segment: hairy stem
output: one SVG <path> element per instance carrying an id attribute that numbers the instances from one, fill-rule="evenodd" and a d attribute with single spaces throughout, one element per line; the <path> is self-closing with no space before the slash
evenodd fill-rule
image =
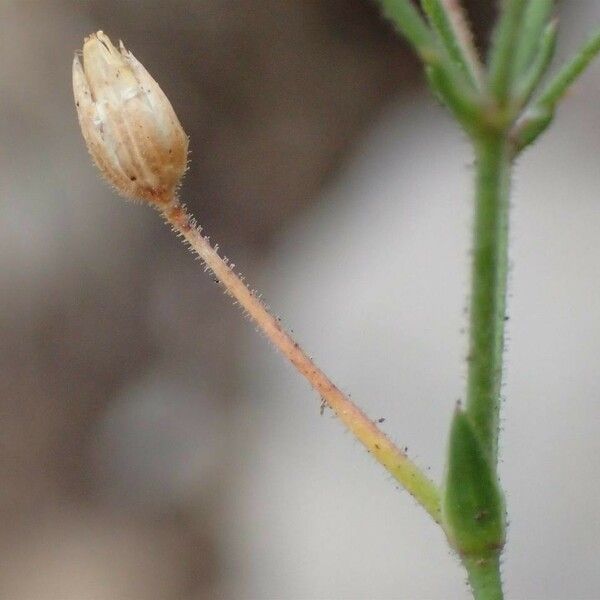
<path id="1" fill-rule="evenodd" d="M 489 558 L 481 559 L 463 559 L 463 563 L 467 571 L 469 581 L 473 594 L 474 600 L 503 600 L 502 583 L 501 578 L 499 557 L 496 555 Z"/>
<path id="2" fill-rule="evenodd" d="M 507 136 L 503 133 L 489 132 L 476 141 L 477 169 L 470 318 L 470 338 L 467 399 L 466 410 L 481 440 L 483 447 L 489 454 L 490 464 L 496 464 L 503 351 L 503 336 L 505 316 L 507 269 L 508 201 L 510 170 L 510 156 Z"/>
<path id="3" fill-rule="evenodd" d="M 247 287 L 228 262 L 219 256 L 217 251 L 195 225 L 183 206 L 174 199 L 160 208 L 164 218 L 187 242 L 225 289 L 245 310 L 264 334 L 307 380 L 339 418 L 361 443 L 422 506 L 436 522 L 440 523 L 440 497 L 438 489 L 406 455 L 390 441 L 384 433 L 355 405 L 341 392 L 282 327 L 278 319 L 270 313 L 254 292 Z"/>

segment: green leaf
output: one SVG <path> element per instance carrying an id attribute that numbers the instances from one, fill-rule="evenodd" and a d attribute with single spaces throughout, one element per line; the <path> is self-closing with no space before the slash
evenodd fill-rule
<path id="1" fill-rule="evenodd" d="M 546 130 L 553 118 L 556 107 L 572 84 L 583 72 L 600 51 L 600 31 L 596 31 L 583 46 L 563 68 L 550 80 L 537 99 L 533 100 L 530 106 L 516 124 L 511 134 L 516 152 L 520 152 L 534 141 Z"/>
<path id="2" fill-rule="evenodd" d="M 438 55 L 432 33 L 425 21 L 413 5 L 410 0 L 379 0 L 381 5 L 384 16 L 392 22 L 394 26 L 405 38 L 419 55 L 424 62 L 428 63 Z"/>
<path id="3" fill-rule="evenodd" d="M 503 546 L 505 537 L 505 511 L 504 502 L 495 471 L 466 414 L 461 409 L 457 409 L 454 415 L 450 433 L 447 473 L 442 508 L 443 522 L 450 541 L 461 555 L 480 558 L 486 558 L 497 555 Z"/>
<path id="4" fill-rule="evenodd" d="M 546 71 L 553 57 L 556 45 L 557 29 L 557 22 L 553 21 L 546 26 L 542 35 L 537 54 L 529 67 L 518 80 L 516 86 L 516 91 L 517 101 L 521 107 L 527 103 L 535 90 Z"/>
<path id="5" fill-rule="evenodd" d="M 480 73 L 477 54 L 474 46 L 471 32 L 458 4 L 450 8 L 443 0 L 421 0 L 422 7 L 441 44 L 445 49 L 450 60 L 456 65 L 467 79 L 468 83 L 476 90 L 479 86 Z"/>
<path id="6" fill-rule="evenodd" d="M 526 0 L 504 0 L 500 17 L 493 34 L 489 60 L 489 85 L 491 93 L 500 104 L 505 104 L 511 92 L 514 74 L 513 69 L 513 63 L 514 49 L 521 21 L 521 17 L 526 4 Z"/>
<path id="7" fill-rule="evenodd" d="M 530 109 L 517 123 L 511 135 L 515 153 L 517 154 L 533 143 L 549 126 L 553 120 L 554 116 L 554 112 L 544 107 L 535 107 L 534 109 Z"/>
<path id="8" fill-rule="evenodd" d="M 572 84 L 596 56 L 600 50 L 600 31 L 597 31 L 547 85 L 536 104 L 550 108 L 554 108 Z"/>
<path id="9" fill-rule="evenodd" d="M 448 107 L 455 117 L 463 126 L 467 132 L 473 134 L 480 119 L 481 111 L 477 99 L 469 88 L 457 84 L 442 66 L 434 65 L 426 65 L 425 71 L 429 85 L 439 100 Z"/>
<path id="10" fill-rule="evenodd" d="M 519 40 L 514 57 L 514 70 L 517 77 L 524 74 L 530 67 L 535 57 L 538 55 L 540 46 L 540 38 L 548 23 L 554 4 L 553 0 L 534 0 L 528 2 L 523 15 L 521 29 L 519 36 Z"/>

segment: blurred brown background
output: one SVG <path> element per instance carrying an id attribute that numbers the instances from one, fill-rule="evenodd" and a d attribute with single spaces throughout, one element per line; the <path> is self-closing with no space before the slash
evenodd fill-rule
<path id="1" fill-rule="evenodd" d="M 208 597 L 223 575 L 218 536 L 211 523 L 225 493 L 219 467 L 230 459 L 227 415 L 240 355 L 235 338 L 244 323 L 154 215 L 116 199 L 93 171 L 74 119 L 70 88 L 70 58 L 87 34 L 100 28 L 129 46 L 163 86 L 191 138 L 192 165 L 182 194 L 205 228 L 250 275 L 256 269 L 274 231 L 310 203 L 373 113 L 404 85 L 416 85 L 415 63 L 378 15 L 374 5 L 360 0 L 324 1 L 177 1 L 79 2 L 2 0 L 2 176 L 3 222 L 1 407 L 2 468 L 0 489 L 2 543 L 13 560 L 11 577 L 0 582 L 6 595 L 85 597 L 94 580 L 93 598 Z M 165 398 L 146 399 L 147 373 L 174 381 Z M 199 393 L 179 401 L 181 385 Z M 32 580 L 24 574 L 36 565 Z M 179 482 L 178 470 L 190 472 Z M 198 473 L 189 465 L 199 461 Z"/>
<path id="2" fill-rule="evenodd" d="M 250 534 L 237 520 L 250 513 L 235 508 L 239 479 L 253 479 L 252 470 L 242 468 L 240 455 L 257 453 L 270 435 L 253 428 L 256 419 L 278 428 L 267 398 L 276 398 L 285 422 L 286 394 L 252 392 L 251 381 L 268 377 L 280 367 L 254 368 L 255 353 L 273 354 L 261 338 L 254 347 L 244 340 L 251 328 L 151 211 L 119 200 L 95 174 L 77 127 L 70 91 L 70 62 L 84 35 L 99 29 L 124 42 L 163 86 L 191 139 L 191 166 L 181 194 L 208 233 L 251 280 L 267 291 L 270 302 L 285 311 L 275 282 L 279 275 L 295 278 L 283 263 L 274 263 L 286 233 L 320 223 L 319 204 L 327 211 L 328 190 L 379 118 L 392 110 L 399 120 L 414 120 L 421 104 L 434 105 L 423 91 L 417 63 L 368 0 L 272 0 L 122 1 L 0 0 L 0 337 L 0 597 L 14 599 L 151 599 L 351 597 L 345 588 L 295 586 L 295 591 L 249 583 L 247 569 L 269 581 L 277 568 L 266 560 L 255 569 L 238 558 L 245 546 L 233 538 Z M 485 39 L 492 19 L 493 2 L 469 3 L 480 41 Z M 261 526 L 249 537 L 260 546 L 285 549 L 288 542 Z M 460 134 L 454 132 L 446 156 L 466 156 Z M 312 419 L 318 419 L 318 399 L 302 387 L 306 404 L 315 403 Z M 335 435 L 334 443 L 344 449 L 353 446 L 346 436 Z M 349 269 L 342 252 L 331 268 Z M 296 564 L 298 571 L 311 580 L 311 565 Z M 349 319 L 344 304 L 340 305 L 338 326 Z M 441 190 L 454 184 L 441 175 Z M 370 230 L 373 245 L 384 238 Z M 430 531 L 431 543 L 442 544 Z M 334 205 L 344 211 L 344 198 Z M 278 496 L 277 483 L 268 495 Z"/>

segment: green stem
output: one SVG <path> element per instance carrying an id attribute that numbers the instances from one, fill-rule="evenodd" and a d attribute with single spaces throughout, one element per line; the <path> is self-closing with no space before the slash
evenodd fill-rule
<path id="1" fill-rule="evenodd" d="M 503 598 L 499 556 L 496 555 L 486 559 L 478 559 L 464 558 L 463 562 L 468 574 L 469 583 L 473 592 L 474 600 L 502 600 Z"/>
<path id="2" fill-rule="evenodd" d="M 510 155 L 508 137 L 505 132 L 486 132 L 476 142 L 477 169 L 470 320 L 470 342 L 466 412 L 470 417 L 484 449 L 488 454 L 491 465 L 496 466 L 502 360 L 507 271 L 508 200 L 510 173 Z"/>
<path id="3" fill-rule="evenodd" d="M 235 299 L 262 332 L 319 394 L 322 399 L 334 412 L 349 430 L 364 446 L 367 450 L 423 507 L 437 523 L 441 522 L 440 494 L 437 486 L 409 458 L 406 453 L 397 447 L 379 428 L 376 423 L 367 417 L 326 375 L 282 326 L 279 319 L 269 311 L 258 295 L 250 289 L 228 261 L 220 256 L 217 247 L 213 248 L 184 206 L 174 197 L 156 207 L 176 233 L 185 240 L 231 297 Z"/>

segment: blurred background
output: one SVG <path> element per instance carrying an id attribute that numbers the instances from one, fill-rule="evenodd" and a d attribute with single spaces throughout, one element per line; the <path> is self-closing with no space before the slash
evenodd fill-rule
<path id="1" fill-rule="evenodd" d="M 465 139 L 424 88 L 418 65 L 369 0 L 0 0 L 0 597 L 12 600 L 381 599 L 468 599 L 463 573 L 438 530 L 327 412 L 319 416 L 319 399 L 249 324 L 151 210 L 122 201 L 98 178 L 79 132 L 71 94 L 71 57 L 86 35 L 98 29 L 124 41 L 164 88 L 191 139 L 191 164 L 181 194 L 204 227 L 331 376 L 414 458 L 440 480 L 450 412 L 463 393 L 472 158 Z M 507 365 L 503 413 L 502 474 L 507 491 L 510 525 L 504 572 L 509 599 L 600 599 L 598 494 L 600 315 L 600 64 L 575 87 L 551 132 L 519 162 L 514 183 Z M 600 19 L 600 1 L 563 2 L 559 56 L 565 57 Z M 493 1 L 467 3 L 482 47 L 493 19 Z"/>

